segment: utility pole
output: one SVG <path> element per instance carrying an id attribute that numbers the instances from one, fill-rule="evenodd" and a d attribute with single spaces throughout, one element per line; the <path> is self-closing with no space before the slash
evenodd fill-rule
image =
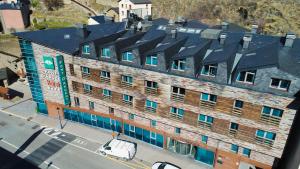
<path id="1" fill-rule="evenodd" d="M 60 124 L 60 128 L 63 129 L 63 127 L 60 114 L 59 113 L 60 108 L 58 106 L 57 108 L 57 112 Z"/>

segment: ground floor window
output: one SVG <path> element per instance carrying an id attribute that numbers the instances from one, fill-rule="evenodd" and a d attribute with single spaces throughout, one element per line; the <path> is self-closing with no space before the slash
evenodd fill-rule
<path id="1" fill-rule="evenodd" d="M 126 135 L 137 139 L 157 146 L 163 148 L 163 145 L 164 139 L 163 135 L 153 132 L 147 130 L 131 125 L 125 123 L 124 126 L 124 134 Z"/>
<path id="2" fill-rule="evenodd" d="M 199 161 L 209 165 L 213 165 L 214 163 L 215 153 L 209 150 L 199 147 L 195 147 L 196 151 L 194 152 L 196 152 L 194 158 Z"/>

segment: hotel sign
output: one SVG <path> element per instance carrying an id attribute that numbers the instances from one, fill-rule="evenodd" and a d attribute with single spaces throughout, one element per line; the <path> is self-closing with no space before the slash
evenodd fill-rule
<path id="1" fill-rule="evenodd" d="M 68 86 L 66 75 L 65 65 L 64 63 L 64 59 L 62 55 L 57 55 L 59 56 L 56 56 L 57 65 L 60 79 L 62 93 L 63 95 L 64 103 L 65 105 L 69 105 L 70 103 L 70 98 Z"/>
<path id="2" fill-rule="evenodd" d="M 44 65 L 46 69 L 50 69 L 54 70 L 55 67 L 54 62 L 52 57 L 48 56 L 43 56 Z"/>

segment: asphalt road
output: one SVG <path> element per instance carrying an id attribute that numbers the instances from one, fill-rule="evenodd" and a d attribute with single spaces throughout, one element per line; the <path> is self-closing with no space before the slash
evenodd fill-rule
<path id="1" fill-rule="evenodd" d="M 109 157 L 103 157 L 97 153 L 97 149 L 100 145 L 83 139 L 76 136 L 49 128 L 45 128 L 35 123 L 4 114 L 0 111 L 0 169 L 35 169 L 39 168 L 60 169 L 149 169 L 150 167 L 136 161 L 130 161 L 128 162 Z"/>

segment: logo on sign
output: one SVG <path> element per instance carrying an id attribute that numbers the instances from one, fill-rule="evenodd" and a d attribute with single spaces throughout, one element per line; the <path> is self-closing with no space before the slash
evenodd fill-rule
<path id="1" fill-rule="evenodd" d="M 43 56 L 44 64 L 45 68 L 48 69 L 52 69 L 52 71 L 55 67 L 54 62 L 52 57 L 47 56 Z"/>

